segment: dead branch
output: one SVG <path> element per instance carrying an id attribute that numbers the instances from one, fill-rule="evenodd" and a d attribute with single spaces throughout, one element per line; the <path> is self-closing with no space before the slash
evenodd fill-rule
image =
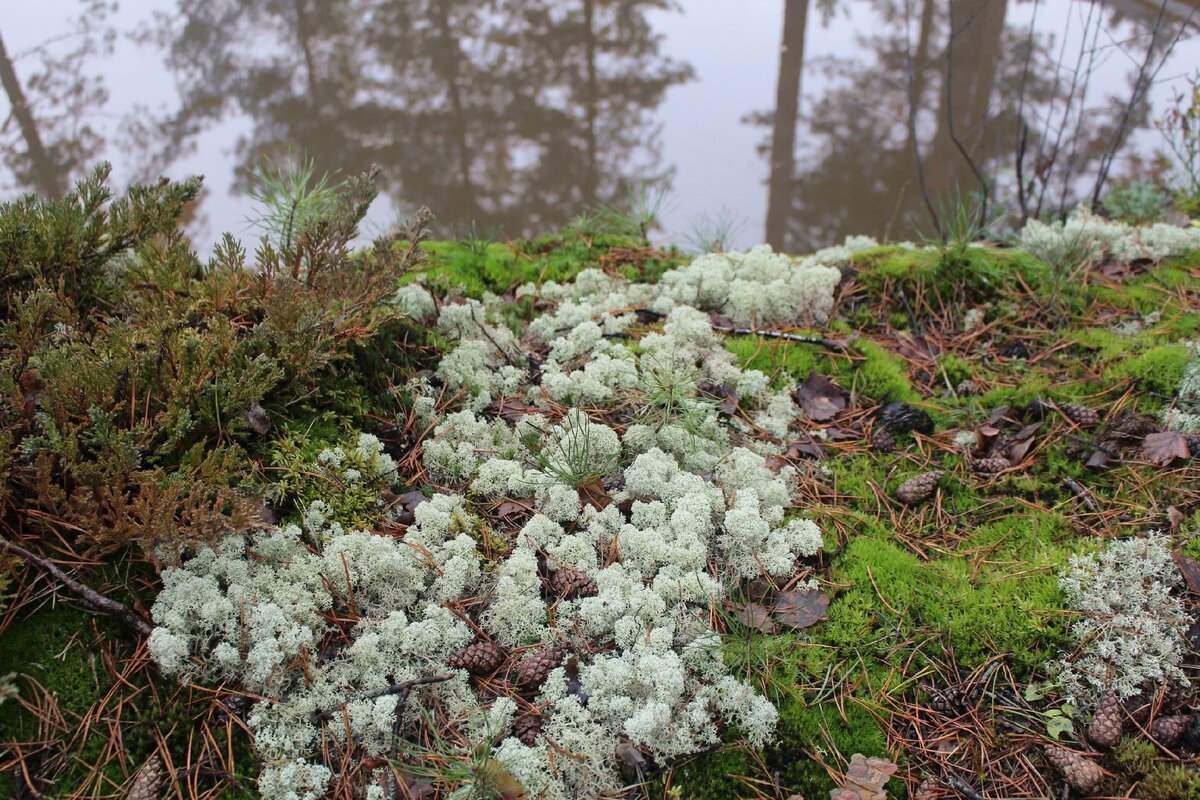
<path id="1" fill-rule="evenodd" d="M 114 617 L 127 624 L 143 636 L 149 636 L 155 626 L 128 606 L 103 595 L 71 576 L 47 558 L 4 539 L 0 539 L 0 547 L 35 565 L 96 610 L 100 612 Z"/>
<path id="2" fill-rule="evenodd" d="M 401 708 L 407 700 L 412 689 L 418 686 L 443 682 L 451 679 L 453 675 L 449 673 L 442 673 L 429 676 L 424 676 L 406 681 L 393 684 L 363 693 L 342 703 L 336 708 L 315 711 L 311 716 L 312 724 L 316 725 L 330 721 L 335 718 L 337 711 L 353 700 L 368 700 L 390 695 L 397 695 L 397 709 Z"/>

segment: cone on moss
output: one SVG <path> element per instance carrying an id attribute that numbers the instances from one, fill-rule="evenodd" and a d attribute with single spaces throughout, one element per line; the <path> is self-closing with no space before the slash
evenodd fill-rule
<path id="1" fill-rule="evenodd" d="M 917 505 L 928 499 L 933 493 L 944 472 L 937 470 L 917 475 L 903 482 L 895 491 L 895 497 L 902 502 L 909 505 Z"/>
<path id="2" fill-rule="evenodd" d="M 1104 779 L 1104 772 L 1098 765 L 1074 751 L 1054 745 L 1049 745 L 1044 748 L 1047 758 L 1060 772 L 1070 787 L 1084 795 L 1091 795 L 1098 791 Z"/>
<path id="3" fill-rule="evenodd" d="M 875 451 L 883 453 L 890 453 L 896 448 L 896 442 L 895 437 L 885 428 L 880 428 L 874 432 L 871 438 L 871 446 Z"/>
<path id="4" fill-rule="evenodd" d="M 1011 464 L 1007 458 L 999 457 L 989 457 L 985 458 L 974 458 L 970 459 L 970 465 L 972 472 L 981 477 L 990 477 L 998 474 L 1009 468 Z"/>
<path id="5" fill-rule="evenodd" d="M 1171 715 L 1156 718 L 1150 728 L 1150 736 L 1163 747 L 1172 748 L 1180 742 L 1188 728 L 1190 721 L 1190 715 Z"/>
<path id="6" fill-rule="evenodd" d="M 543 720 L 542 715 L 536 712 L 529 712 L 517 718 L 514 724 L 514 736 L 526 746 L 534 746 L 542 730 Z"/>
<path id="7" fill-rule="evenodd" d="M 516 668 L 517 679 L 523 689 L 527 691 L 533 691 L 540 687 L 545 681 L 551 671 L 560 665 L 567 652 L 564 646 L 555 646 L 543 650 L 519 663 Z"/>
<path id="8" fill-rule="evenodd" d="M 939 784 L 938 779 L 932 775 L 921 782 L 912 795 L 913 800 L 933 800 L 937 795 L 936 791 Z"/>
<path id="9" fill-rule="evenodd" d="M 554 595 L 568 599 L 596 596 L 598 590 L 594 582 L 581 572 L 566 567 L 553 573 L 549 580 L 550 590 Z"/>
<path id="10" fill-rule="evenodd" d="M 1088 738 L 1090 742 L 1098 747 L 1111 748 L 1117 744 L 1121 735 L 1124 717 L 1124 710 L 1122 705 L 1115 694 L 1110 694 L 1101 701 L 1089 725 L 1088 732 Z"/>
<path id="11" fill-rule="evenodd" d="M 166 772 L 161 758 L 156 751 L 137 771 L 127 795 L 127 800 L 158 800 L 166 776 Z"/>
<path id="12" fill-rule="evenodd" d="M 464 650 L 447 661 L 449 667 L 459 669 L 465 669 L 472 674 L 480 676 L 490 675 L 498 669 L 507 658 L 507 653 L 503 648 L 491 642 L 479 641 L 468 645 Z"/>
<path id="13" fill-rule="evenodd" d="M 1093 427 L 1100 424 L 1101 418 L 1099 414 L 1095 409 L 1081 404 L 1071 403 L 1062 403 L 1057 405 L 1061 412 L 1071 420 L 1082 427 Z"/>

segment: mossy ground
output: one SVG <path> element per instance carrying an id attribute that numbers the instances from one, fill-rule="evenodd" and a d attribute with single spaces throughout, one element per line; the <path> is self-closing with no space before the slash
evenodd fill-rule
<path id="1" fill-rule="evenodd" d="M 1098 436 L 1052 411 L 1053 403 L 1086 403 L 1111 420 L 1124 410 L 1156 414 L 1172 401 L 1189 354 L 1180 342 L 1200 332 L 1200 256 L 1109 277 L 1097 271 L 1068 282 L 1024 254 L 997 248 L 973 248 L 954 260 L 933 252 L 884 247 L 860 256 L 826 336 L 846 340 L 842 349 L 761 336 L 732 336 L 725 343 L 743 366 L 764 370 L 778 385 L 815 372 L 829 377 L 852 394 L 846 411 L 830 422 L 810 425 L 825 452 L 823 461 L 801 460 L 800 505 L 827 533 L 818 575 L 832 600 L 823 620 L 803 631 L 769 634 L 730 622 L 727 659 L 736 672 L 761 686 L 781 709 L 778 744 L 762 753 L 728 748 L 674 766 L 647 789 L 647 794 L 695 798 L 825 796 L 853 752 L 900 762 L 910 787 L 934 766 L 927 754 L 905 750 L 905 721 L 934 694 L 991 669 L 1019 687 L 1041 680 L 1044 665 L 1063 646 L 1069 624 L 1056 579 L 1071 555 L 1095 550 L 1107 538 L 1154 528 L 1172 531 L 1184 553 L 1200 554 L 1200 537 L 1186 537 L 1200 522 L 1200 470 L 1194 461 L 1166 468 L 1149 464 L 1134 447 L 1100 468 L 1087 467 L 1078 454 Z M 76 742 L 73 732 L 84 719 L 105 730 L 143 731 L 120 741 L 134 766 L 154 750 L 156 734 L 167 740 L 173 757 L 184 758 L 199 727 L 183 723 L 187 692 L 139 680 L 113 691 L 124 665 L 146 656 L 111 624 L 62 603 L 20 610 L 0 634 L 0 671 L 26 674 L 58 708 L 66 726 L 52 737 L 73 752 L 60 781 L 76 780 L 116 744 L 108 733 Z M 566 234 L 519 242 L 433 242 L 423 281 L 441 291 L 505 296 L 525 282 L 568 279 L 587 266 L 650 281 L 683 258 L 628 239 Z M 409 332 L 387 332 L 356 352 L 328 384 L 325 404 L 296 404 L 254 456 L 263 468 L 289 468 L 353 430 L 395 418 L 404 400 L 363 384 L 360 375 L 373 374 L 381 386 L 414 363 Z M 1023 421 L 1041 418 L 1024 459 L 998 476 L 975 476 L 958 433 L 978 431 L 1003 406 Z M 1162 798 L 1195 788 L 1195 776 L 1152 752 L 1110 758 L 1122 792 L 1141 776 Z M 913 404 L 932 415 L 933 434 L 900 434 L 894 452 L 880 452 L 869 445 L 878 407 L 893 400 Z M 246 735 L 209 719 L 238 774 L 222 785 L 235 794 L 254 772 Z M 947 472 L 932 500 L 911 508 L 895 500 L 892 492 L 906 478 L 934 468 Z M 4 738 L 27 737 L 34 716 L 11 700 L 0 707 Z M 1027 765 L 1045 767 L 1035 747 L 1049 699 L 1031 714 Z M 121 786 L 129 768 L 113 766 L 95 786 Z M 122 714 L 147 726 L 110 726 L 114 695 Z M 899 776 L 888 787 L 898 797 L 906 791 Z M 527 316 L 533 309 L 514 302 L 512 314 Z M 22 691 L 29 703 L 36 697 L 30 682 Z M 1036 400 L 1051 411 L 1031 415 Z"/>

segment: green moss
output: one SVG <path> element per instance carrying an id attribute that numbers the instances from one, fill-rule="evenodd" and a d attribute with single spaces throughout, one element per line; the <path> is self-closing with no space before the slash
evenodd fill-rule
<path id="1" fill-rule="evenodd" d="M 1127 379 L 1132 380 L 1143 395 L 1157 396 L 1159 402 L 1142 405 L 1159 405 L 1173 397 L 1177 392 L 1190 356 L 1189 349 L 1183 343 L 1157 345 L 1135 356 L 1130 357 L 1109 367 L 1104 374 L 1105 381 L 1110 385 Z"/>
<path id="2" fill-rule="evenodd" d="M 1182 764 L 1174 765 L 1160 764 L 1151 769 L 1140 783 L 1138 797 L 1148 800 L 1194 800 L 1200 796 L 1200 768 L 1193 764 Z"/>
<path id="3" fill-rule="evenodd" d="M 1143 739 L 1123 736 L 1114 748 L 1111 755 L 1114 765 L 1124 774 L 1131 777 L 1145 774 L 1152 768 L 1158 755 L 1158 748 L 1152 743 Z"/>
<path id="4" fill-rule="evenodd" d="M 748 753 L 738 750 L 718 750 L 685 762 L 674 769 L 670 777 L 671 786 L 679 788 L 682 798 L 699 800 L 753 797 L 757 795 L 741 777 L 757 775 L 758 770 L 755 761 Z"/>
<path id="5" fill-rule="evenodd" d="M 754 336 L 732 336 L 725 339 L 725 347 L 736 356 L 742 369 L 757 369 L 770 376 L 779 384 L 786 380 L 803 380 L 811 370 L 830 377 L 852 392 L 879 401 L 902 400 L 906 402 L 918 402 L 920 397 L 907 377 L 907 363 L 899 356 L 868 340 L 859 340 L 852 345 L 849 358 L 828 351 L 818 346 Z"/>

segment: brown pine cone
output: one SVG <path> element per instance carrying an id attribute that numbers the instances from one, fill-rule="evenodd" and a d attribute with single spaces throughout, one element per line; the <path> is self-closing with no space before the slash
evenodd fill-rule
<path id="1" fill-rule="evenodd" d="M 1160 717 L 1154 720 L 1149 731 L 1151 737 L 1162 746 L 1169 749 L 1177 745 L 1187 730 L 1190 722 L 1190 715 L 1173 715 Z"/>
<path id="2" fill-rule="evenodd" d="M 1091 743 L 1099 747 L 1108 748 L 1114 747 L 1119 741 L 1123 726 L 1124 712 L 1123 706 L 1113 693 L 1103 699 L 1095 712 L 1088 728 L 1088 738 Z"/>
<path id="3" fill-rule="evenodd" d="M 479 641 L 468 645 L 464 650 L 447 661 L 449 667 L 459 669 L 465 669 L 472 674 L 480 676 L 489 675 L 498 670 L 507 658 L 507 652 L 501 647 L 491 642 Z"/>
<path id="4" fill-rule="evenodd" d="M 546 679 L 551 671 L 561 664 L 567 652 L 566 648 L 562 646 L 555 646 L 543 650 L 536 654 L 527 658 L 516 666 L 517 678 L 523 689 L 529 691 L 537 690 Z"/>
<path id="5" fill-rule="evenodd" d="M 874 432 L 871 438 L 871 445 L 874 450 L 883 453 L 890 453 L 895 449 L 896 443 L 894 436 L 885 428 L 880 428 Z"/>
<path id="6" fill-rule="evenodd" d="M 935 776 L 928 777 L 917 787 L 912 796 L 912 800 L 934 800 L 937 796 L 937 789 L 939 782 Z"/>
<path id="7" fill-rule="evenodd" d="M 592 597 L 597 595 L 598 590 L 594 582 L 581 572 L 566 567 L 553 573 L 549 579 L 550 589 L 553 594 L 568 599 L 574 599 L 582 597 Z"/>
<path id="8" fill-rule="evenodd" d="M 529 712 L 517 718 L 514 724 L 514 736 L 524 744 L 528 746 L 534 746 L 542 730 L 543 719 L 542 715 L 536 712 Z"/>
<path id="9" fill-rule="evenodd" d="M 1090 407 L 1074 403 L 1059 403 L 1058 407 L 1062 413 L 1075 423 L 1083 427 L 1093 427 L 1101 423 L 1101 417 L 1095 410 Z"/>
<path id="10" fill-rule="evenodd" d="M 1135 441 L 1159 430 L 1158 421 L 1153 415 L 1126 410 L 1122 410 L 1106 429 L 1106 438 L 1128 441 Z"/>
<path id="11" fill-rule="evenodd" d="M 927 435 L 932 434 L 934 427 L 933 419 L 923 410 L 899 401 L 894 401 L 884 406 L 879 412 L 877 418 L 887 429 L 894 433 L 904 433 L 915 431 Z"/>
<path id="12" fill-rule="evenodd" d="M 1186 442 L 1188 446 L 1190 454 L 1192 458 L 1200 458 L 1200 435 L 1186 436 Z"/>
<path id="13" fill-rule="evenodd" d="M 946 715 L 959 715 L 965 713 L 967 707 L 966 702 L 966 693 L 961 689 L 954 686 L 943 691 L 932 693 L 930 705 L 937 712 Z"/>
<path id="14" fill-rule="evenodd" d="M 127 795 L 127 800 L 158 800 L 162 786 L 166 777 L 166 773 L 163 762 L 156 751 L 137 771 Z"/>
<path id="15" fill-rule="evenodd" d="M 1074 751 L 1054 745 L 1048 745 L 1044 749 L 1047 758 L 1062 774 L 1068 784 L 1074 789 L 1084 795 L 1092 795 L 1099 789 L 1104 779 L 1103 770 L 1096 764 Z"/>
<path id="16" fill-rule="evenodd" d="M 986 458 L 972 458 L 969 463 L 972 471 L 978 476 L 985 477 L 991 477 L 1011 467 L 1009 459 L 1001 457 L 990 457 Z"/>
<path id="17" fill-rule="evenodd" d="M 943 471 L 935 470 L 914 476 L 901 484 L 895 491 L 895 497 L 905 504 L 914 505 L 922 503 L 932 495 L 940 478 L 944 475 Z"/>
<path id="18" fill-rule="evenodd" d="M 1002 458 L 1007 461 L 1013 441 L 1011 436 L 1005 432 L 1001 432 L 988 443 L 987 442 L 986 453 L 981 453 L 979 457 L 994 458 Z"/>
<path id="19" fill-rule="evenodd" d="M 1188 727 L 1184 735 L 1184 743 L 1193 750 L 1200 750 L 1200 710 L 1192 712 Z"/>

